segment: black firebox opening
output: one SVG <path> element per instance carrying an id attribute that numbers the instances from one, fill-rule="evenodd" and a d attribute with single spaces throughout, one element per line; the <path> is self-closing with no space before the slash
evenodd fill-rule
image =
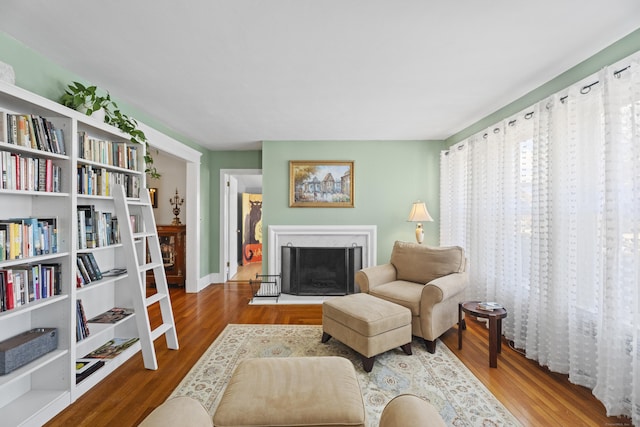
<path id="1" fill-rule="evenodd" d="M 311 296 L 324 295 L 343 295 L 355 293 L 354 277 L 355 273 L 362 268 L 362 246 L 342 247 L 304 247 L 282 246 L 282 292 L 295 295 Z"/>

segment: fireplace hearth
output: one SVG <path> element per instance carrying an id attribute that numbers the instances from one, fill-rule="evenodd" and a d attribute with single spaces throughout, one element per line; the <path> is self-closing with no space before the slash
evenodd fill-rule
<path id="1" fill-rule="evenodd" d="M 350 294 L 355 292 L 354 278 L 355 272 L 362 268 L 362 246 L 340 247 L 305 247 L 283 246 L 281 256 L 282 264 L 281 268 L 282 274 L 282 292 L 294 295 L 308 296 L 329 295 L 343 295 Z"/>

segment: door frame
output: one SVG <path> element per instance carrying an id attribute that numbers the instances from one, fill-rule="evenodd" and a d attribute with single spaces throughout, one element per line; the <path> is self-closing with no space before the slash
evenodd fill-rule
<path id="1" fill-rule="evenodd" d="M 220 172 L 220 233 L 220 243 L 219 247 L 220 257 L 220 272 L 223 282 L 228 281 L 228 273 L 227 264 L 230 258 L 228 237 L 228 233 L 236 231 L 230 230 L 229 209 L 229 205 L 226 188 L 227 188 L 226 175 L 236 177 L 246 175 L 262 175 L 262 169 L 221 169 Z"/>
<path id="2" fill-rule="evenodd" d="M 189 293 L 197 293 L 209 284 L 200 280 L 200 249 L 201 243 L 200 204 L 200 188 L 201 184 L 200 173 L 201 153 L 140 122 L 139 126 L 148 138 L 150 147 L 167 153 L 186 162 L 186 182 L 187 182 L 185 199 L 186 247 L 185 291 Z"/>

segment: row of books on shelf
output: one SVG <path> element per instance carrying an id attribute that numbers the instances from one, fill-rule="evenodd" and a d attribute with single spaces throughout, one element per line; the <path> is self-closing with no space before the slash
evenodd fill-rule
<path id="1" fill-rule="evenodd" d="M 79 298 L 76 302 L 76 340 L 80 341 L 90 335 L 90 330 L 89 323 L 106 324 L 114 324 L 126 318 L 134 313 L 133 309 L 129 308 L 114 307 L 88 320 L 81 300 Z"/>
<path id="2" fill-rule="evenodd" d="M 77 245 L 78 249 L 88 249 L 107 246 L 120 243 L 120 232 L 118 218 L 110 212 L 104 212 L 96 209 L 94 205 L 77 205 L 78 232 L 78 240 Z"/>
<path id="3" fill-rule="evenodd" d="M 4 220 L 0 220 L 0 261 L 19 259 L 47 254 L 58 253 L 58 241 L 57 218 L 31 218 L 20 218 Z"/>
<path id="4" fill-rule="evenodd" d="M 76 341 L 80 341 L 90 335 L 90 333 L 86 316 L 82 302 L 82 300 L 78 299 L 76 301 Z"/>
<path id="5" fill-rule="evenodd" d="M 43 117 L 31 114 L 6 114 L 7 130 L 7 143 L 34 149 L 44 151 L 60 154 L 66 154 L 64 133 L 61 128 L 56 128 L 49 120 Z"/>
<path id="6" fill-rule="evenodd" d="M 140 176 L 117 172 L 110 171 L 104 168 L 97 167 L 90 165 L 78 165 L 77 170 L 77 180 L 78 194 L 87 195 L 112 196 L 114 185 L 124 185 L 127 197 L 134 198 L 139 198 L 140 190 Z"/>
<path id="7" fill-rule="evenodd" d="M 77 255 L 77 287 L 81 287 L 94 281 L 101 280 L 103 276 L 96 260 L 92 253 L 81 253 Z"/>
<path id="8" fill-rule="evenodd" d="M 0 188 L 10 190 L 38 191 L 45 192 L 61 192 L 61 167 L 53 163 L 51 159 L 32 157 L 6 151 L 0 151 L 0 167 L 1 177 Z"/>
<path id="9" fill-rule="evenodd" d="M 138 160 L 137 147 L 131 146 L 124 142 L 116 142 L 94 138 L 90 137 L 86 132 L 82 131 L 78 133 L 78 156 L 83 159 L 118 167 L 138 171 Z"/>
<path id="10" fill-rule="evenodd" d="M 117 337 L 110 340 L 100 347 L 84 357 L 76 360 L 76 384 L 80 383 L 102 367 L 103 367 L 108 359 L 113 359 L 138 341 L 138 338 L 119 338 Z"/>
<path id="11" fill-rule="evenodd" d="M 48 298 L 52 296 L 61 294 L 61 269 L 60 264 L 32 264 L 28 265 L 19 265 L 9 268 L 0 270 L 0 311 L 8 311 L 34 301 Z"/>

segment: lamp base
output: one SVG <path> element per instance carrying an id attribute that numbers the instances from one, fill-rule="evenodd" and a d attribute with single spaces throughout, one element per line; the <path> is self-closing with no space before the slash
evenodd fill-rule
<path id="1" fill-rule="evenodd" d="M 416 227 L 415 234 L 417 243 L 422 244 L 424 239 L 424 233 L 423 228 L 421 223 L 418 223 Z"/>

